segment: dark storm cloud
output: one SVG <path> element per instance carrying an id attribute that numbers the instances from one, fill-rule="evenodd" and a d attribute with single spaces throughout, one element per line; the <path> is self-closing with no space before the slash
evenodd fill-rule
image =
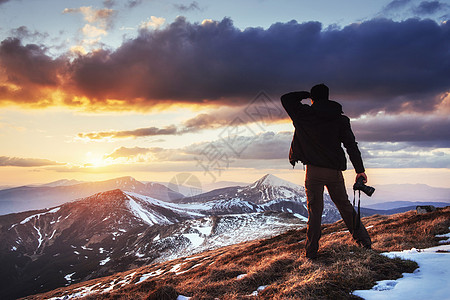
<path id="1" fill-rule="evenodd" d="M 229 19 L 201 24 L 191 24 L 181 17 L 164 29 L 153 31 L 142 30 L 138 38 L 126 42 L 114 52 L 100 51 L 76 59 L 71 66 L 75 91 L 85 95 L 93 101 L 103 101 L 108 98 L 123 99 L 131 105 L 142 106 L 166 102 L 233 104 L 241 103 L 263 88 L 277 94 L 294 89 L 308 89 L 317 82 L 327 82 L 334 96 L 352 100 L 362 100 L 356 105 L 365 110 L 403 110 L 406 104 L 411 110 L 431 110 L 436 102 L 436 95 L 449 89 L 450 75 L 447 71 L 450 66 L 450 24 L 438 24 L 429 20 L 422 21 L 413 19 L 402 22 L 379 19 L 351 25 L 341 29 L 323 31 L 320 23 L 314 22 L 299 24 L 295 22 L 273 24 L 269 29 L 251 28 L 242 31 L 236 28 Z"/>
<path id="2" fill-rule="evenodd" d="M 201 24 L 188 22 L 181 17 L 166 27 L 156 30 L 141 30 L 137 38 L 125 41 L 117 50 L 101 50 L 79 56 L 73 60 L 63 57 L 55 59 L 46 54 L 45 49 L 36 45 L 22 45 L 19 40 L 9 39 L 3 41 L 0 50 L 0 63 L 8 76 L 4 82 L 19 86 L 21 92 L 33 95 L 41 92 L 40 87 L 51 85 L 65 92 L 64 101 L 65 105 L 100 107 L 107 109 L 141 109 L 180 104 L 244 105 L 260 90 L 270 91 L 272 95 L 280 95 L 285 92 L 298 89 L 308 89 L 316 83 L 325 82 L 330 86 L 332 98 L 348 101 L 347 110 L 354 116 L 364 113 L 387 110 L 393 113 L 406 110 L 425 111 L 432 110 L 440 101 L 439 94 L 447 91 L 450 83 L 450 22 L 439 24 L 433 21 L 413 19 L 397 22 L 385 19 L 376 19 L 344 27 L 324 30 L 319 22 L 298 23 L 294 21 L 274 24 L 269 28 L 248 28 L 244 30 L 235 27 L 229 18 L 219 22 L 206 21 Z M 11 93 L 15 91 L 6 84 L 0 88 Z"/>
<path id="3" fill-rule="evenodd" d="M 0 156 L 0 167 L 4 166 L 25 167 L 38 167 L 43 166 L 58 165 L 62 165 L 64 164 L 53 161 L 45 159 L 31 158 L 24 158 L 14 157 Z"/>
<path id="4" fill-rule="evenodd" d="M 42 106 L 53 105 L 51 97 L 48 96 L 49 91 L 54 91 L 61 87 L 63 74 L 67 63 L 64 58 L 58 58 L 54 59 L 46 54 L 46 50 L 41 46 L 33 44 L 23 45 L 19 39 L 15 38 L 10 38 L 2 41 L 0 45 L 0 102 L 13 102 L 17 104 L 28 104 L 34 106 Z"/>

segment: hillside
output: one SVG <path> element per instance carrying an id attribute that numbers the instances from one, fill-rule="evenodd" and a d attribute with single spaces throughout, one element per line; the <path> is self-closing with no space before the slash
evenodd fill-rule
<path id="1" fill-rule="evenodd" d="M 413 211 L 390 216 L 375 215 L 363 219 L 373 240 L 374 252 L 357 247 L 345 229 L 342 221 L 323 226 L 323 234 L 318 259 L 314 261 L 304 259 L 305 229 L 293 230 L 272 238 L 248 242 L 208 251 L 195 255 L 157 264 L 153 264 L 136 269 L 106 277 L 72 285 L 39 295 L 26 297 L 26 299 L 70 299 L 83 296 L 88 299 L 176 299 L 180 294 L 195 299 L 247 299 L 249 295 L 257 295 L 259 299 L 359 299 L 350 293 L 357 289 L 370 289 L 378 280 L 399 278 L 403 272 L 411 272 L 417 268 L 416 262 L 387 258 L 378 252 L 419 248 L 425 248 L 437 245 L 444 238 L 436 236 L 449 233 L 450 219 L 450 206 L 431 213 L 420 215 Z"/>
<path id="2" fill-rule="evenodd" d="M 231 201 L 223 200 L 211 201 L 204 203 L 174 204 L 131 192 L 125 192 L 118 189 L 101 193 L 49 209 L 0 216 L 0 266 L 0 299 L 12 299 L 51 290 L 56 288 L 123 271 L 156 262 L 166 261 L 191 254 L 251 240 L 271 237 L 295 228 L 305 227 L 305 217 L 283 212 L 275 212 L 249 202 L 236 200 Z"/>

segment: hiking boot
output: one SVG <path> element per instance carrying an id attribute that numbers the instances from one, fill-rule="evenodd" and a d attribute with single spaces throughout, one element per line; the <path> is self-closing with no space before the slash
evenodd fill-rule
<path id="1" fill-rule="evenodd" d="M 307 259 L 311 261 L 316 260 L 317 260 L 317 253 L 307 253 L 306 256 Z"/>

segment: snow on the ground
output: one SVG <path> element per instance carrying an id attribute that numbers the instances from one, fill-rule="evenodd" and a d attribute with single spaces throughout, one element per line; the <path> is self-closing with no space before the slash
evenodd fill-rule
<path id="1" fill-rule="evenodd" d="M 112 259 L 109 257 L 108 257 L 105 259 L 100 261 L 99 265 L 104 265 Z"/>
<path id="2" fill-rule="evenodd" d="M 186 234 L 182 234 L 182 235 L 190 240 L 192 247 L 196 248 L 200 246 L 204 241 L 204 238 L 200 237 L 199 234 L 195 233 L 184 233 Z"/>
<path id="3" fill-rule="evenodd" d="M 28 222 L 32 219 L 36 217 L 37 218 L 38 218 L 42 215 L 48 214 L 51 213 L 55 213 L 60 210 L 60 207 L 56 207 L 58 208 L 55 208 L 46 212 L 33 215 L 30 216 L 26 218 L 22 221 L 19 223 L 23 225 L 24 224 Z"/>
<path id="4" fill-rule="evenodd" d="M 446 237 L 448 239 L 440 240 L 439 242 L 440 244 L 445 243 L 449 242 L 448 241 L 449 238 L 450 240 L 450 233 L 445 234 L 437 235 L 435 236 L 437 237 L 442 237 L 442 238 Z"/>
<path id="5" fill-rule="evenodd" d="M 398 257 L 415 261 L 420 267 L 412 273 L 404 273 L 402 278 L 395 280 L 388 280 L 380 281 L 370 290 L 362 290 L 354 291 L 353 294 L 368 300 L 382 300 L 380 299 L 399 300 L 407 299 L 409 300 L 420 299 L 435 300 L 450 299 L 450 245 L 443 245 L 426 249 L 414 249 L 397 252 L 382 253 L 391 258 Z"/>
<path id="6" fill-rule="evenodd" d="M 255 292 L 254 290 L 251 294 L 251 296 L 258 296 L 258 293 L 264 290 L 267 286 L 259 286 Z"/>
<path id="7" fill-rule="evenodd" d="M 139 281 L 134 284 L 138 284 L 147 280 L 148 278 L 160 275 L 165 272 L 164 271 L 164 270 L 159 269 L 150 273 L 144 274 L 140 277 Z"/>

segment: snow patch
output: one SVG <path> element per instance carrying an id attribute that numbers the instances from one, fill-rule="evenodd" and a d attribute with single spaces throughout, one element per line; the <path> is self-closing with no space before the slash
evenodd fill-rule
<path id="1" fill-rule="evenodd" d="M 38 250 L 40 247 L 43 241 L 43 237 L 41 233 L 36 226 L 33 226 L 36 231 L 37 231 L 38 235 L 38 246 L 36 250 Z"/>
<path id="2" fill-rule="evenodd" d="M 39 219 L 41 215 L 43 215 L 51 213 L 55 213 L 59 211 L 60 209 L 60 207 L 56 207 L 58 208 L 55 208 L 46 212 L 33 215 L 30 216 L 21 221 L 20 224 L 22 224 L 22 225 L 30 221 L 31 221 L 31 219 L 35 218 L 35 217 Z"/>
<path id="3" fill-rule="evenodd" d="M 53 238 L 56 232 L 56 230 L 54 230 L 52 234 L 49 239 L 49 240 Z"/>
<path id="4" fill-rule="evenodd" d="M 72 280 L 72 276 L 77 272 L 73 272 L 73 273 L 68 274 L 65 276 L 64 277 L 66 280 L 67 281 L 70 283 Z"/>
<path id="5" fill-rule="evenodd" d="M 129 205 L 131 210 L 133 214 L 144 221 L 150 225 L 159 224 L 169 224 L 173 223 L 168 220 L 168 219 L 161 215 L 151 211 L 148 211 L 136 202 L 133 198 L 128 195 L 127 196 L 128 200 L 129 198 Z"/>
<path id="6" fill-rule="evenodd" d="M 387 299 L 391 300 L 412 299 L 447 299 L 450 294 L 450 286 L 449 282 L 450 274 L 450 245 L 443 245 L 425 249 L 412 249 L 399 252 L 391 252 L 382 254 L 391 258 L 398 257 L 415 261 L 419 264 L 419 268 L 412 273 L 404 273 L 402 278 L 395 280 L 388 280 L 380 281 L 370 290 L 357 290 L 352 293 L 367 300 Z"/>
<path id="7" fill-rule="evenodd" d="M 256 291 L 253 291 L 251 295 L 252 296 L 258 296 L 258 293 L 264 290 L 267 286 L 259 286 Z"/>
<path id="8" fill-rule="evenodd" d="M 196 248 L 200 246 L 204 241 L 205 240 L 196 233 L 188 233 L 186 234 L 181 234 L 185 237 L 189 239 L 192 245 L 192 247 Z"/>
<path id="9" fill-rule="evenodd" d="M 296 213 L 292 215 L 296 216 L 295 217 L 303 221 L 307 222 L 308 220 L 308 218 L 300 214 Z"/>
<path id="10" fill-rule="evenodd" d="M 100 261 L 99 264 L 100 265 L 104 265 L 110 261 L 111 259 L 112 258 L 108 257 L 105 259 Z"/>
<path id="11" fill-rule="evenodd" d="M 134 283 L 137 284 L 138 284 L 147 280 L 148 278 L 160 275 L 165 272 L 164 271 L 164 270 L 159 269 L 150 273 L 143 274 L 140 278 L 138 282 Z"/>

